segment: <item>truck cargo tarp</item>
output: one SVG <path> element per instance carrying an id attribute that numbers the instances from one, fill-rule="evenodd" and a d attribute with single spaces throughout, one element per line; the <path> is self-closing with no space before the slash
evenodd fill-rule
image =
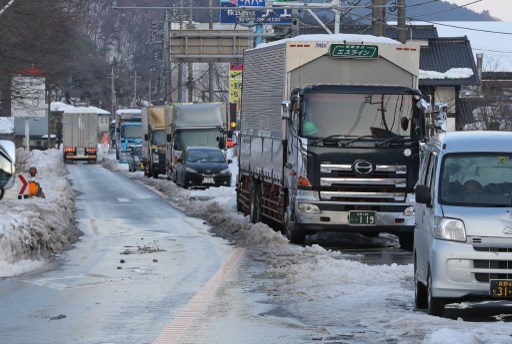
<path id="1" fill-rule="evenodd" d="M 165 108 L 163 107 L 157 107 L 153 108 L 149 108 L 147 109 L 148 113 L 148 121 L 149 125 L 152 129 L 165 128 L 165 113 L 164 115 Z"/>
<path id="2" fill-rule="evenodd" d="M 175 121 L 175 125 L 177 129 L 183 128 L 222 127 L 223 125 L 223 119 L 225 115 L 222 111 L 223 108 L 221 104 L 215 103 L 208 103 L 206 104 L 190 104 L 174 105 L 174 109 L 173 109 Z"/>

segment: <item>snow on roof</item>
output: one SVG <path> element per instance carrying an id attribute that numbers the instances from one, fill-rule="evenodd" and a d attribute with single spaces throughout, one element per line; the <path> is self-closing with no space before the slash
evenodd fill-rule
<path id="1" fill-rule="evenodd" d="M 63 111 L 68 108 L 74 108 L 74 106 L 72 105 L 61 102 L 52 102 L 50 105 L 50 111 Z"/>
<path id="2" fill-rule="evenodd" d="M 419 70 L 419 78 L 422 79 L 463 79 L 470 78 L 474 74 L 471 68 L 453 68 L 443 73 L 435 71 L 429 71 Z"/>
<path id="3" fill-rule="evenodd" d="M 131 108 L 133 109 L 120 109 L 116 110 L 116 114 L 141 114 L 142 109 L 135 109 Z"/>
<path id="4" fill-rule="evenodd" d="M 83 113 L 91 113 L 100 114 L 99 110 L 101 110 L 101 109 L 94 107 L 70 107 L 64 109 L 64 113 L 70 113 L 74 114 Z"/>
<path id="5" fill-rule="evenodd" d="M 365 43 L 377 43 L 398 44 L 402 44 L 395 40 L 385 37 L 379 37 L 371 35 L 343 34 L 313 34 L 309 35 L 301 35 L 294 37 L 271 42 L 259 44 L 255 49 L 267 47 L 274 45 L 281 44 L 288 42 L 336 42 Z"/>
<path id="6" fill-rule="evenodd" d="M 14 133 L 14 118 L 12 117 L 0 117 L 0 134 L 10 134 Z"/>
<path id="7" fill-rule="evenodd" d="M 93 112 L 99 114 L 109 114 L 111 113 L 107 111 L 97 107 L 92 106 L 84 107 L 76 107 L 72 105 L 61 102 L 52 102 L 50 105 L 50 110 L 53 111 L 62 111 L 68 113 L 89 113 Z M 84 109 L 88 109 L 86 110 L 84 112 Z"/>
<path id="8" fill-rule="evenodd" d="M 483 53 L 483 70 L 490 72 L 512 72 L 512 22 L 488 21 L 484 22 L 480 21 L 476 22 L 432 22 L 428 23 L 422 22 L 412 22 L 413 25 L 420 24 L 431 24 L 435 26 L 438 32 L 439 37 L 462 37 L 467 36 L 470 42 L 474 55 L 478 53 Z"/>

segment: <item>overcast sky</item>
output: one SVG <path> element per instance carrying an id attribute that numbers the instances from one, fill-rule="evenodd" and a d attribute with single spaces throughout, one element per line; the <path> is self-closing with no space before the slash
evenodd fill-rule
<path id="1" fill-rule="evenodd" d="M 503 21 L 512 21 L 512 1 L 508 0 L 482 0 L 473 4 L 467 6 L 465 7 L 469 9 L 479 13 L 485 10 L 489 10 L 490 14 L 494 17 L 501 19 Z M 449 2 L 458 5 L 463 5 L 471 3 L 477 0 L 446 0 Z"/>

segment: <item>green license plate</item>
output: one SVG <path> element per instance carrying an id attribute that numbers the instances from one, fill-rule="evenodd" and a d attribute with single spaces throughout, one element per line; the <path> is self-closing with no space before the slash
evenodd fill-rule
<path id="1" fill-rule="evenodd" d="M 493 279 L 495 280 L 490 280 L 490 296 L 500 298 L 512 298 L 512 280 L 497 280 Z"/>
<path id="2" fill-rule="evenodd" d="M 376 223 L 376 212 L 374 211 L 349 211 L 349 225 L 375 225 Z"/>

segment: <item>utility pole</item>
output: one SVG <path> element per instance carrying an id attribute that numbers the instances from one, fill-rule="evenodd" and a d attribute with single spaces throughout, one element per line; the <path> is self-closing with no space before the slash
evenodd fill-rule
<path id="1" fill-rule="evenodd" d="M 372 32 L 374 36 L 380 36 L 380 37 L 384 36 L 385 14 L 385 0 L 372 0 Z"/>
<path id="2" fill-rule="evenodd" d="M 115 117 L 116 105 L 116 97 L 115 88 L 114 79 L 117 78 L 117 75 L 115 75 L 114 68 L 115 68 L 117 64 L 117 60 L 115 57 L 111 66 L 111 74 L 107 76 L 109 77 L 107 78 L 111 78 L 111 95 L 112 107 L 111 116 L 114 117 Z"/>
<path id="3" fill-rule="evenodd" d="M 178 70 L 178 102 L 183 102 L 183 91 L 182 87 L 183 83 L 183 63 L 179 61 Z M 179 28 L 181 32 L 183 29 L 183 11 L 180 9 L 178 13 L 179 13 Z M 183 0 L 180 0 L 180 8 L 182 8 L 183 8 Z"/>
<path id="4" fill-rule="evenodd" d="M 130 76 L 130 78 L 134 79 L 134 101 L 137 102 L 137 79 L 139 79 L 142 77 L 138 75 L 136 69 L 133 76 Z"/>
<path id="5" fill-rule="evenodd" d="M 172 78 L 170 64 L 170 39 L 169 20 L 170 22 L 169 10 L 165 10 L 164 26 L 163 45 L 163 54 L 162 52 L 164 75 L 164 84 L 165 82 L 164 90 L 165 94 L 164 95 L 164 103 L 172 102 L 172 88 L 170 85 Z"/>
<path id="6" fill-rule="evenodd" d="M 403 44 L 407 43 L 406 42 L 406 13 L 405 0 L 398 0 L 397 4 L 398 6 L 398 21 L 397 19 L 398 27 L 398 40 Z"/>
<path id="7" fill-rule="evenodd" d="M 211 61 L 208 65 L 208 77 L 209 97 L 208 95 L 209 102 L 213 102 L 214 89 L 213 78 L 213 71 L 214 65 Z M 210 6 L 209 15 L 209 30 L 213 30 L 213 9 L 212 11 L 213 4 L 213 0 L 209 0 L 209 8 Z"/>
<path id="8" fill-rule="evenodd" d="M 188 101 L 193 103 L 194 78 L 193 71 L 193 64 L 190 62 L 188 62 L 188 79 L 187 83 L 188 89 Z M 189 22 L 188 29 L 193 29 L 193 11 L 192 13 L 193 0 L 189 0 Z"/>

